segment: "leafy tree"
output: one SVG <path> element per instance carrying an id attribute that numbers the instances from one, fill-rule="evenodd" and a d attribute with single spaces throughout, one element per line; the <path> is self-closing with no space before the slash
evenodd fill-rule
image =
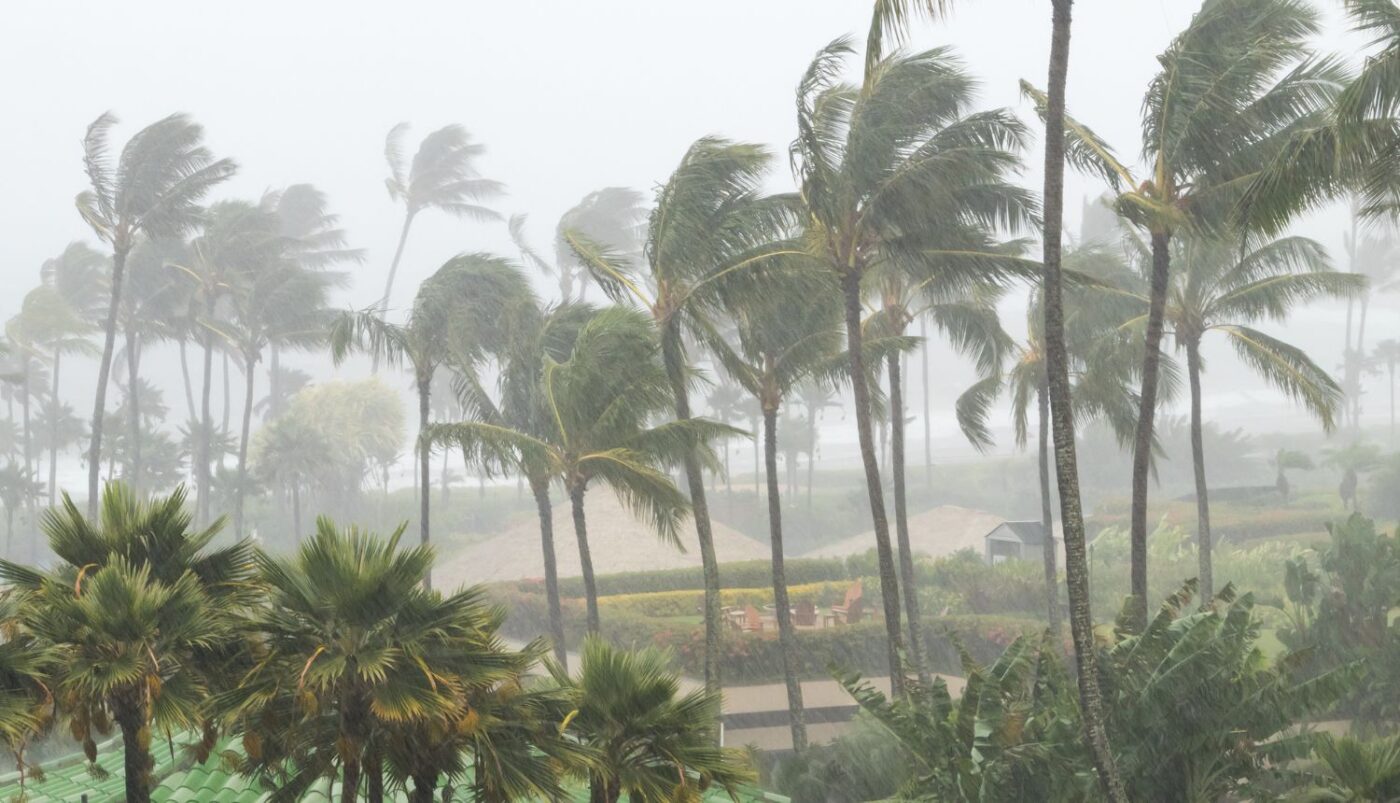
<path id="1" fill-rule="evenodd" d="M 576 709 L 565 731 L 596 752 L 595 767 L 590 770 L 590 800 L 594 803 L 615 803 L 624 795 L 635 801 L 694 800 L 714 785 L 734 796 L 741 784 L 752 782 L 754 775 L 745 751 L 716 746 L 716 725 L 720 717 L 720 695 L 699 688 L 682 695 L 678 675 L 670 669 L 670 656 L 652 647 L 630 652 L 615 649 L 597 637 L 590 637 L 583 644 L 579 676 L 573 678 L 555 664 L 550 666 L 554 680 L 572 696 Z"/>
<path id="2" fill-rule="evenodd" d="M 1321 26 L 1316 10 L 1298 0 L 1208 0 L 1159 58 L 1161 68 L 1148 86 L 1142 107 L 1142 160 L 1148 170 L 1140 175 L 1118 160 L 1111 148 L 1086 125 L 1067 119 L 1065 157 L 1074 167 L 1103 179 L 1113 189 L 1118 214 L 1150 236 L 1152 260 L 1137 434 L 1134 445 L 1131 535 L 1134 548 L 1131 591 L 1139 606 L 1134 616 L 1140 626 L 1147 621 L 1146 565 L 1147 499 L 1165 311 L 1171 285 L 1172 239 L 1179 233 L 1214 231 L 1233 220 L 1246 230 L 1275 223 L 1264 210 L 1246 204 L 1246 189 L 1294 136 L 1323 118 L 1342 85 L 1344 74 L 1337 60 L 1314 57 L 1308 42 Z M 1045 97 L 1025 83 L 1022 90 L 1043 110 Z"/>
<path id="3" fill-rule="evenodd" d="M 7 561 L 0 561 L 0 577 L 21 591 L 22 629 L 40 646 L 53 648 L 59 657 L 53 689 L 60 708 L 90 761 L 96 758 L 96 736 L 116 722 L 123 741 L 126 801 L 149 802 L 152 786 L 151 731 L 204 730 L 203 750 L 212 747 L 214 732 L 207 729 L 210 694 L 221 687 L 227 663 L 232 610 L 249 601 L 247 541 L 211 550 L 222 523 L 200 532 L 192 529 L 183 488 L 163 499 L 143 500 L 124 484 L 108 484 L 99 522 L 88 521 L 65 493 L 61 508 L 46 512 L 42 526 L 58 562 L 53 570 L 42 572 Z"/>
<path id="4" fill-rule="evenodd" d="M 499 182 L 481 178 L 473 162 L 484 153 L 484 146 L 473 141 L 466 129 L 455 124 L 445 126 L 425 136 L 410 164 L 405 162 L 401 143 L 409 128 L 406 122 L 392 127 L 386 138 L 385 156 L 391 174 L 385 182 L 391 198 L 404 204 L 405 212 L 401 233 L 387 277 L 384 294 L 376 306 L 382 315 L 388 309 L 396 276 L 412 224 L 418 214 L 425 209 L 438 209 L 459 218 L 483 221 L 499 220 L 499 214 L 481 204 L 500 195 L 503 187 Z"/>
<path id="5" fill-rule="evenodd" d="M 1359 497 L 1360 475 L 1374 470 L 1380 465 L 1381 459 L 1380 451 L 1375 445 L 1358 441 L 1343 447 L 1324 449 L 1324 462 L 1341 470 L 1342 478 L 1338 488 L 1339 496 L 1344 505 L 1349 504 L 1353 512 L 1359 512 Z"/>
<path id="6" fill-rule="evenodd" d="M 1288 500 L 1291 492 L 1290 487 L 1286 474 L 1287 470 L 1312 470 L 1314 466 L 1312 459 L 1305 453 L 1300 451 L 1284 449 L 1279 449 L 1271 461 L 1277 471 L 1276 486 L 1282 499 Z"/>
<path id="7" fill-rule="evenodd" d="M 132 135 L 113 165 L 108 153 L 108 135 L 117 118 L 106 112 L 89 125 L 84 141 L 84 166 L 91 187 L 77 196 L 78 211 L 100 239 L 112 245 L 113 257 L 104 346 L 99 364 L 89 454 L 88 511 L 94 517 L 98 509 L 103 417 L 125 275 L 126 260 L 140 233 L 152 237 L 177 237 L 196 226 L 201 212 L 198 204 L 213 187 L 232 176 L 236 168 L 231 159 L 216 160 L 202 144 L 203 128 L 181 113 L 163 118 Z"/>
<path id="8" fill-rule="evenodd" d="M 760 195 L 761 182 L 771 157 L 762 146 L 707 137 L 693 143 L 657 194 L 644 237 L 643 261 L 632 259 L 627 244 L 594 240 L 578 229 L 565 230 L 562 236 L 606 294 L 619 303 L 639 306 L 650 314 L 659 337 L 661 354 L 670 384 L 676 420 L 684 423 L 691 418 L 690 385 L 694 374 L 685 349 L 687 335 L 706 337 L 709 317 L 725 299 L 751 289 L 759 269 L 777 257 L 796 253 L 780 241 L 787 202 Z M 703 461 L 698 453 L 684 457 L 684 472 L 705 578 L 705 683 L 712 692 L 721 688 L 718 659 L 722 624 L 719 595 L 720 581 L 704 484 Z"/>

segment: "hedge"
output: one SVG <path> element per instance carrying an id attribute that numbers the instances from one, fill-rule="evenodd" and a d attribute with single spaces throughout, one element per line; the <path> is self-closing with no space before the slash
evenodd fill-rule
<path id="1" fill-rule="evenodd" d="M 703 590 L 692 590 L 623 594 L 599 597 L 600 612 L 625 611 L 646 617 L 665 617 L 699 615 L 703 601 Z M 810 601 L 819 606 L 828 606 L 841 603 L 853 581 L 841 580 L 789 585 L 788 592 L 792 602 Z M 720 594 L 722 605 L 737 607 L 749 605 L 761 606 L 772 604 L 774 597 L 772 588 L 722 588 Z"/>
<path id="2" fill-rule="evenodd" d="M 618 573 L 598 576 L 596 580 L 598 595 L 605 596 L 670 591 L 704 590 L 702 567 L 686 568 L 655 571 Z M 789 585 L 853 579 L 845 561 L 838 559 L 791 559 L 784 563 Z M 760 588 L 772 586 L 771 562 L 764 560 L 721 564 L 720 571 L 723 586 L 733 588 Z M 582 597 L 584 593 L 581 578 L 563 578 L 558 582 L 562 596 Z M 516 583 L 520 590 L 542 593 L 543 582 L 540 578 Z"/>

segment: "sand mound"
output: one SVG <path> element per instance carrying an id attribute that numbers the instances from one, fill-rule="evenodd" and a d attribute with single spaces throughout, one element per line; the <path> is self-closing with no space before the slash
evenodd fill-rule
<path id="1" fill-rule="evenodd" d="M 942 505 L 914 515 L 909 520 L 910 539 L 913 552 L 935 558 L 949 555 L 964 549 L 974 549 L 980 556 L 984 551 L 984 536 L 1007 519 L 987 512 L 950 505 Z M 863 553 L 875 547 L 874 531 L 870 530 L 810 552 L 802 557 L 827 558 L 846 557 Z M 893 518 L 890 522 L 892 543 L 895 537 Z"/>
<path id="2" fill-rule="evenodd" d="M 693 522 L 686 521 L 679 534 L 685 553 L 659 540 L 649 527 L 627 511 L 607 488 L 599 488 L 589 492 L 585 504 L 592 561 L 596 575 L 700 566 L 697 538 Z M 544 577 L 538 519 L 532 516 L 515 520 L 498 536 L 466 547 L 434 571 L 434 581 L 443 587 Z M 712 527 L 717 556 L 720 563 L 769 559 L 769 546 L 713 520 Z M 556 558 L 560 577 L 576 577 L 582 574 L 569 503 L 562 502 L 553 508 Z"/>

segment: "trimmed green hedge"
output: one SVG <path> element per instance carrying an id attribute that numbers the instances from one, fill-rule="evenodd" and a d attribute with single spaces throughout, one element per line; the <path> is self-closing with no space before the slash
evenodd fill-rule
<path id="1" fill-rule="evenodd" d="M 621 573 L 597 576 L 596 583 L 600 597 L 607 596 L 668 591 L 704 590 L 703 575 L 700 567 L 669 570 Z M 788 583 L 792 585 L 853 579 L 845 561 L 838 559 L 790 559 L 784 563 Z M 772 587 L 771 562 L 764 560 L 722 564 L 720 569 L 722 583 L 725 588 L 755 588 Z M 563 578 L 559 582 L 561 596 L 580 597 L 584 594 L 581 578 Z M 516 585 L 522 591 L 542 593 L 543 579 L 519 581 Z"/>

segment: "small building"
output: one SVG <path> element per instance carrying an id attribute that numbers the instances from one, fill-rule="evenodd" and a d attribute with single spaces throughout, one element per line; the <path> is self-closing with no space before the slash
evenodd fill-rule
<path id="1" fill-rule="evenodd" d="M 1040 521 L 1007 521 L 1000 524 L 984 536 L 986 563 L 993 565 L 1008 560 L 1039 560 L 1043 553 L 1043 546 L 1046 535 Z"/>

